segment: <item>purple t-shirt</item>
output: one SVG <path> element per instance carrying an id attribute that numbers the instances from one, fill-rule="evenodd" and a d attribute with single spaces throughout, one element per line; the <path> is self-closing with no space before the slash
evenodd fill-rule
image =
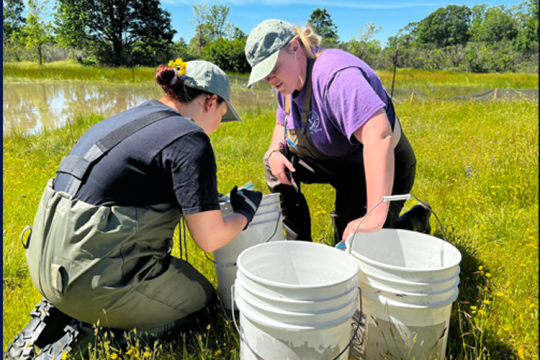
<path id="1" fill-rule="evenodd" d="M 301 91 L 291 102 L 290 113 L 287 125 L 289 129 L 303 127 L 308 127 L 315 147 L 323 153 L 344 160 L 363 164 L 362 149 L 363 147 L 354 136 L 354 132 L 367 122 L 378 110 L 384 107 L 392 129 L 394 121 L 394 109 L 389 96 L 375 72 L 363 61 L 349 53 L 336 49 L 327 49 L 319 56 L 314 66 L 312 76 L 313 91 L 309 116 L 309 122 L 307 126 L 301 123 L 301 114 L 305 97 L 306 85 Z M 277 116 L 278 122 L 283 125 L 285 117 L 284 104 L 284 96 L 277 92 L 278 105 Z"/>

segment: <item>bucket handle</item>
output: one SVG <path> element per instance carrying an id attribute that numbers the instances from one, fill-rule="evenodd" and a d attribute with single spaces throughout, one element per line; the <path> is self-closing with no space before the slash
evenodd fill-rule
<path id="1" fill-rule="evenodd" d="M 352 251 L 352 246 L 358 229 L 366 217 L 379 205 L 384 202 L 408 200 L 412 197 L 418 201 L 426 206 L 435 217 L 438 222 L 443 234 L 444 240 L 446 242 L 448 242 L 444 228 L 441 222 L 438 217 L 432 209 L 428 204 L 422 201 L 412 194 L 404 194 L 400 195 L 382 196 L 382 199 L 376 204 L 364 215 L 359 223 L 356 228 L 354 232 L 349 245 L 347 243 L 348 251 L 349 256 Z"/>
<path id="2" fill-rule="evenodd" d="M 358 287 L 358 299 L 359 305 L 356 307 L 360 309 L 359 319 L 353 334 L 348 343 L 344 348 L 333 360 L 338 360 L 350 346 L 356 338 L 360 328 L 366 326 L 362 323 L 363 313 L 362 292 L 360 287 Z M 236 321 L 234 306 L 235 298 L 235 283 L 231 287 L 231 311 L 234 325 L 241 339 L 255 356 L 259 360 L 264 360 L 261 356 L 256 353 L 246 340 L 244 336 L 243 330 L 240 329 Z"/>
<path id="3" fill-rule="evenodd" d="M 213 263 L 214 263 L 216 268 L 223 267 L 230 267 L 235 266 L 238 264 L 235 262 L 221 263 L 217 263 L 212 259 L 209 258 L 207 253 L 205 253 L 206 258 Z M 271 236 L 265 241 L 262 243 L 266 243 L 268 242 L 274 237 L 279 227 L 279 223 L 282 216 L 281 210 L 280 212 L 279 210 L 275 228 Z"/>
<path id="4" fill-rule="evenodd" d="M 235 285 L 234 283 L 231 287 L 231 311 L 234 325 L 239 335 L 242 342 L 244 342 L 251 352 L 253 353 L 257 360 L 264 360 L 261 356 L 257 354 L 249 344 L 246 339 L 245 339 L 243 330 L 240 329 L 236 321 L 234 306 L 235 298 Z"/>

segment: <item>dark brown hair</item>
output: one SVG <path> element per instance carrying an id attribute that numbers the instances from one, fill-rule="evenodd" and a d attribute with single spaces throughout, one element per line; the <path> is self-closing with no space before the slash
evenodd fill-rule
<path id="1" fill-rule="evenodd" d="M 167 97 L 178 101 L 181 103 L 188 103 L 201 94 L 215 95 L 209 92 L 185 86 L 182 78 L 176 75 L 175 69 L 166 65 L 160 65 L 157 69 L 155 75 L 155 80 L 163 89 Z M 218 95 L 218 104 L 222 103 L 225 100 Z"/>

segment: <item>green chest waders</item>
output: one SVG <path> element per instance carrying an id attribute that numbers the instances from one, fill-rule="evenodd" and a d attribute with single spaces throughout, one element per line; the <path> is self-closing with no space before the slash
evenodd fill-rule
<path id="1" fill-rule="evenodd" d="M 179 114 L 172 111 L 163 111 L 141 117 L 113 131 L 93 145 L 83 157 L 68 155 L 62 162 L 57 171 L 71 175 L 66 191 L 55 191 L 53 187 L 54 179 L 49 181 L 42 196 L 26 251 L 29 272 L 35 285 L 44 296 L 61 311 L 75 318 L 90 324 L 100 322 L 109 327 L 123 329 L 149 329 L 180 319 L 205 307 L 215 298 L 215 291 L 211 283 L 189 264 L 170 255 L 174 230 L 181 217 L 177 204 L 161 204 L 136 207 L 132 206 L 96 206 L 73 198 L 95 162 L 126 138 L 154 122 Z"/>

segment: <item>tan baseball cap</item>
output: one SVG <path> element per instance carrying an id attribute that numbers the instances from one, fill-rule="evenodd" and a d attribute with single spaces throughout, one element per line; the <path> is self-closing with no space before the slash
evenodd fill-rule
<path id="1" fill-rule="evenodd" d="M 246 58 L 252 69 L 248 83 L 249 88 L 255 83 L 263 79 L 270 74 L 275 66 L 279 54 L 279 50 L 288 44 L 296 35 L 293 25 L 284 21 L 271 19 L 263 21 L 252 30 L 246 42 L 245 50 Z"/>

